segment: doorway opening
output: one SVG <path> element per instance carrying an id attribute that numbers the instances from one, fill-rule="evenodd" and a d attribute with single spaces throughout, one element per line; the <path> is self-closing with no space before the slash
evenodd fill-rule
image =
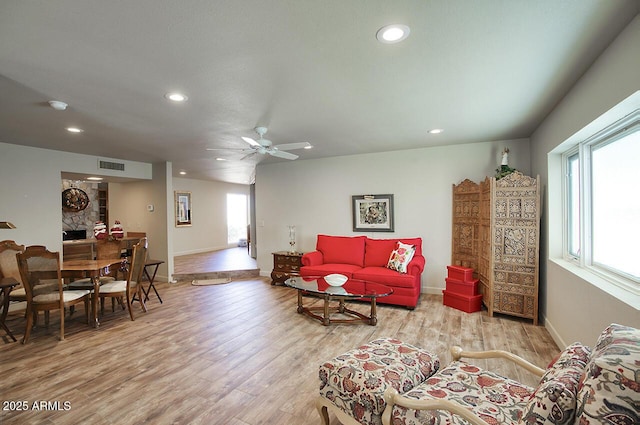
<path id="1" fill-rule="evenodd" d="M 247 239 L 248 213 L 248 200 L 246 195 L 240 194 L 227 194 L 227 241 L 229 245 L 237 245 L 243 241 L 246 245 Z"/>

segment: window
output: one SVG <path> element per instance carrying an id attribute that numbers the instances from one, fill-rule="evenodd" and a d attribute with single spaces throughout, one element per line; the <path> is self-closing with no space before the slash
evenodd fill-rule
<path id="1" fill-rule="evenodd" d="M 583 141 L 563 155 L 563 165 L 565 172 L 564 194 L 566 218 L 564 226 L 565 258 L 608 278 L 613 282 L 636 293 L 640 293 L 640 260 L 638 256 L 638 245 L 640 241 L 640 197 L 637 193 L 640 182 L 640 110 L 632 114 Z"/>

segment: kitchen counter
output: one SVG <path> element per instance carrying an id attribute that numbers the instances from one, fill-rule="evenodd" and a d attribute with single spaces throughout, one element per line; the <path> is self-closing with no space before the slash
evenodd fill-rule
<path id="1" fill-rule="evenodd" d="M 96 243 L 97 241 L 94 237 L 89 239 L 69 240 L 63 241 L 63 257 L 64 261 L 80 259 L 95 259 L 96 255 Z M 122 243 L 122 248 L 129 250 L 139 241 L 140 237 L 125 237 L 121 239 Z"/>

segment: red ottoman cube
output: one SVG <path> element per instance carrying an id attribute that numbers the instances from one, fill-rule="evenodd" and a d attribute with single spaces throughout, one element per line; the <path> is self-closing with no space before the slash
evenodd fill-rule
<path id="1" fill-rule="evenodd" d="M 459 280 L 467 282 L 473 280 L 473 269 L 459 266 L 447 266 L 448 272 L 448 277 L 450 278 Z"/>
<path id="2" fill-rule="evenodd" d="M 480 311 L 482 307 L 482 295 L 468 296 L 459 294 L 445 290 L 443 290 L 443 304 L 447 306 L 452 307 L 465 312 L 470 313 Z"/>
<path id="3" fill-rule="evenodd" d="M 445 278 L 447 291 L 467 296 L 473 296 L 478 295 L 478 286 L 479 280 L 477 279 L 467 282 L 456 279 L 449 278 Z"/>

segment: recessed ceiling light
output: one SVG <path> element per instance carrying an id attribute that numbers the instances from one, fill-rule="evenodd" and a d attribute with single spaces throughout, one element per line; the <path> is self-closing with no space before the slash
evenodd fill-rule
<path id="1" fill-rule="evenodd" d="M 81 129 L 76 127 L 68 127 L 67 130 L 68 131 L 72 133 L 82 133 L 84 130 Z"/>
<path id="2" fill-rule="evenodd" d="M 104 179 L 101 177 L 87 177 L 87 180 L 96 181 L 100 181 Z"/>
<path id="3" fill-rule="evenodd" d="M 433 134 L 439 134 L 443 132 L 445 130 L 441 129 L 433 129 L 428 131 L 430 132 L 428 133 Z"/>
<path id="4" fill-rule="evenodd" d="M 167 93 L 165 96 L 165 98 L 175 102 L 183 102 L 187 100 L 189 98 L 188 97 L 180 93 L 175 92 L 173 93 Z"/>
<path id="5" fill-rule="evenodd" d="M 55 100 L 52 100 L 48 102 L 50 106 L 54 109 L 62 111 L 62 110 L 66 110 L 66 109 L 68 106 L 69 105 L 64 102 Z"/>
<path id="6" fill-rule="evenodd" d="M 180 171 L 179 174 L 182 175 L 186 175 L 187 174 L 186 171 Z"/>
<path id="7" fill-rule="evenodd" d="M 402 41 L 406 39 L 410 34 L 410 30 L 408 26 L 400 24 L 394 24 L 385 26 L 379 29 L 376 34 L 376 38 L 381 42 L 387 44 L 397 43 Z"/>
<path id="8" fill-rule="evenodd" d="M 227 159 L 219 157 L 216 157 L 215 160 L 218 161 L 226 161 Z"/>

